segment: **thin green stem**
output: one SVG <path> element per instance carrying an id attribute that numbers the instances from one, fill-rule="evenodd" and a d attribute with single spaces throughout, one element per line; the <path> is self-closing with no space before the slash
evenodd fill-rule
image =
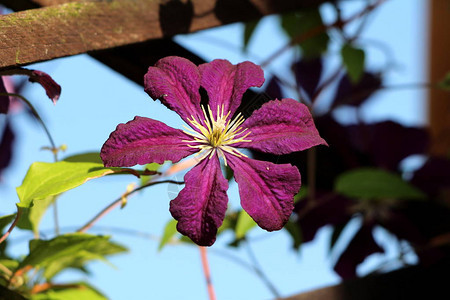
<path id="1" fill-rule="evenodd" d="M 378 1 L 365 7 L 364 9 L 345 20 L 337 20 L 330 24 L 326 25 L 322 24 L 312 28 L 306 32 L 300 34 L 292 39 L 285 45 L 280 48 L 271 55 L 263 62 L 261 63 L 261 67 L 265 67 L 286 51 L 295 45 L 301 43 L 322 33 L 332 28 L 341 28 L 354 21 L 360 18 L 369 13 L 384 2 L 387 0 L 378 0 Z"/>

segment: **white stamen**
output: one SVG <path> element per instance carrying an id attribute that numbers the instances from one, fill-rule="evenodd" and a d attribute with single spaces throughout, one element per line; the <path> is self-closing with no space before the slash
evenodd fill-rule
<path id="1" fill-rule="evenodd" d="M 247 128 L 239 127 L 245 120 L 240 113 L 232 120 L 229 117 L 232 111 L 228 111 L 226 115 L 225 114 L 223 105 L 217 107 L 217 113 L 215 119 L 211 109 L 208 104 L 207 111 L 202 105 L 202 111 L 205 118 L 203 124 L 197 121 L 193 115 L 188 120 L 192 127 L 199 130 L 195 130 L 186 126 L 182 126 L 187 130 L 183 130 L 183 132 L 193 137 L 193 140 L 183 140 L 183 142 L 187 142 L 189 147 L 200 149 L 200 151 L 196 154 L 201 156 L 199 160 L 209 157 L 210 160 L 215 153 L 224 160 L 225 165 L 227 165 L 226 157 L 224 152 L 240 157 L 247 157 L 232 146 L 234 144 L 244 142 L 251 142 L 251 140 L 245 138 L 251 133 Z"/>

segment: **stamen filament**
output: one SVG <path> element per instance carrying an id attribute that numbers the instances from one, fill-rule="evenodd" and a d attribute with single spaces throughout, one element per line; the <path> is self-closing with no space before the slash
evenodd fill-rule
<path id="1" fill-rule="evenodd" d="M 227 164 L 226 153 L 239 157 L 248 157 L 230 145 L 245 142 L 251 142 L 251 139 L 245 139 L 252 133 L 246 128 L 239 127 L 244 123 L 245 118 L 239 113 L 232 121 L 230 117 L 232 111 L 228 111 L 225 115 L 225 109 L 224 105 L 217 106 L 217 113 L 215 118 L 213 114 L 209 105 L 205 107 L 201 107 L 204 117 L 205 117 L 203 125 L 192 116 L 188 120 L 192 128 L 185 126 L 183 132 L 193 137 L 193 140 L 182 140 L 185 142 L 192 148 L 201 149 L 196 155 L 200 155 L 200 161 L 207 157 L 210 159 L 217 153 L 218 157 L 223 159 L 226 166 Z"/>

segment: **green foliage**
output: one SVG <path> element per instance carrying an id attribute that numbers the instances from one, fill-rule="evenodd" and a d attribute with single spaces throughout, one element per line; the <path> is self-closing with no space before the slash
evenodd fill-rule
<path id="1" fill-rule="evenodd" d="M 57 196 L 50 196 L 34 203 L 32 207 L 22 209 L 22 214 L 16 226 L 22 229 L 29 230 L 33 231 L 38 236 L 39 228 L 39 224 L 48 207 L 56 200 Z"/>
<path id="2" fill-rule="evenodd" d="M 323 28 L 324 24 L 318 8 L 305 10 L 286 14 L 281 17 L 281 25 L 288 36 L 292 39 L 300 39 L 299 45 L 302 50 L 303 57 L 316 57 L 327 50 L 329 40 L 329 36 Z"/>
<path id="3" fill-rule="evenodd" d="M 70 285 L 69 285 L 65 288 L 56 287 L 37 294 L 31 296 L 30 300 L 78 300 L 82 299 L 93 300 L 106 300 L 107 298 L 98 291 L 93 288 L 86 283 L 75 283 Z"/>
<path id="4" fill-rule="evenodd" d="M 301 230 L 298 224 L 291 220 L 289 220 L 286 224 L 284 228 L 290 235 L 292 239 L 293 243 L 293 248 L 297 250 L 301 248 L 300 247 L 302 243 L 302 235 Z"/>
<path id="5" fill-rule="evenodd" d="M 449 91 L 450 91 L 450 72 L 447 72 L 444 78 L 438 83 L 438 87 L 444 90 Z"/>
<path id="6" fill-rule="evenodd" d="M 334 226 L 331 238 L 329 247 L 330 251 L 333 249 L 347 224 L 348 223 L 344 223 L 342 224 L 341 224 Z"/>
<path id="7" fill-rule="evenodd" d="M 131 169 L 113 168 L 105 168 L 102 163 L 79 161 L 81 162 L 65 161 L 61 161 L 53 163 L 36 162 L 31 165 L 23 181 L 22 185 L 16 189 L 20 200 L 17 206 L 23 208 L 28 208 L 32 206 L 34 201 L 43 199 L 50 196 L 57 195 L 61 193 L 74 188 L 92 179 L 104 176 L 109 174 L 125 172 L 132 173 Z"/>
<path id="8" fill-rule="evenodd" d="M 100 153 L 96 152 L 89 152 L 87 153 L 83 153 L 67 157 L 64 159 L 63 160 L 67 162 L 88 162 L 102 164 L 103 166 L 103 163 L 100 157 Z"/>
<path id="9" fill-rule="evenodd" d="M 95 260 L 105 260 L 105 256 L 120 253 L 128 250 L 120 245 L 109 241 L 109 237 L 105 236 L 98 236 L 81 233 L 72 233 L 58 236 L 50 240 L 32 240 L 29 245 L 30 253 L 21 262 L 18 267 L 19 269 L 24 267 L 29 266 L 43 270 L 43 276 L 48 280 L 53 277 L 61 271 L 67 268 L 74 268 L 81 269 L 88 261 Z"/>
<path id="10" fill-rule="evenodd" d="M 294 197 L 294 203 L 298 203 L 299 201 L 303 200 L 307 197 L 308 193 L 308 189 L 307 186 L 303 185 L 300 190 Z"/>
<path id="11" fill-rule="evenodd" d="M 235 237 L 238 241 L 239 240 L 244 238 L 248 231 L 257 225 L 255 221 L 251 218 L 245 210 L 241 210 L 239 213 L 236 225 L 235 232 Z"/>
<path id="12" fill-rule="evenodd" d="M 250 40 L 254 32 L 260 21 L 260 19 L 256 20 L 245 23 L 244 27 L 243 38 L 243 50 L 246 51 Z"/>
<path id="13" fill-rule="evenodd" d="M 158 251 L 161 251 L 168 242 L 177 234 L 177 230 L 176 227 L 177 221 L 173 219 L 172 218 L 166 225 L 158 247 Z"/>
<path id="14" fill-rule="evenodd" d="M 9 224 L 13 221 L 16 215 L 17 214 L 9 214 L 11 215 L 7 215 L 0 217 L 0 233 L 4 231 L 2 230 Z"/>
<path id="15" fill-rule="evenodd" d="M 343 195 L 350 197 L 362 199 L 421 199 L 425 198 L 425 194 L 398 176 L 397 174 L 379 169 L 371 168 L 360 168 L 343 173 L 335 180 L 335 191 Z"/>
<path id="16" fill-rule="evenodd" d="M 350 79 L 353 83 L 357 83 L 360 79 L 364 71 L 365 57 L 365 52 L 361 49 L 355 47 L 349 44 L 346 44 L 342 47 L 341 52 L 342 60 L 345 66 Z"/>

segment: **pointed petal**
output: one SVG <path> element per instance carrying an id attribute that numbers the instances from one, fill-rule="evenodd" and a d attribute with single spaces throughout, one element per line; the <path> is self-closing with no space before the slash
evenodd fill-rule
<path id="1" fill-rule="evenodd" d="M 46 95 L 52 100 L 53 104 L 56 104 L 61 94 L 61 86 L 57 83 L 55 82 L 51 76 L 44 72 L 36 70 L 29 70 L 30 72 L 29 76 L 29 81 L 35 83 L 35 82 L 40 84 L 45 90 L 46 91 Z"/>
<path id="2" fill-rule="evenodd" d="M 200 65 L 199 68 L 201 75 L 201 85 L 207 91 L 209 98 L 209 104 L 215 117 L 216 117 L 217 107 L 224 105 L 224 109 L 225 113 L 231 110 L 230 117 L 235 113 L 241 102 L 242 97 L 246 90 L 251 87 L 260 87 L 264 82 L 264 74 L 262 69 L 258 66 L 248 61 L 243 62 L 233 66 L 228 60 L 216 60 Z"/>
<path id="3" fill-rule="evenodd" d="M 301 184 L 300 174 L 297 168 L 289 164 L 283 164 L 279 165 L 264 161 L 259 161 L 243 157 L 238 157 L 231 155 L 226 155 L 227 162 L 234 172 L 235 179 L 238 184 L 242 207 L 255 221 L 260 227 L 269 231 L 280 230 L 288 220 L 294 208 L 293 201 L 294 195 L 299 191 Z"/>
<path id="4" fill-rule="evenodd" d="M 260 109 L 255 111 L 241 126 L 251 132 L 246 139 L 252 142 L 243 142 L 232 146 L 248 148 L 267 153 L 279 155 L 307 149 L 320 144 L 327 145 L 327 143 L 320 137 L 308 108 L 304 105 L 292 99 L 284 99 L 280 101 L 274 100 L 263 105 Z"/>
<path id="5" fill-rule="evenodd" d="M 175 162 L 199 150 L 188 147 L 186 142 L 182 142 L 192 138 L 180 130 L 172 128 L 161 122 L 152 119 L 141 117 L 136 117 L 132 120 L 125 124 L 119 124 L 114 132 L 111 133 L 108 139 L 104 144 L 101 150 L 101 157 L 106 167 L 127 167 L 139 164 L 145 164 L 154 162 L 159 163 L 163 163 L 166 159 Z"/>
<path id="6" fill-rule="evenodd" d="M 154 99 L 160 99 L 163 104 L 180 115 L 184 121 L 189 124 L 187 119 L 194 115 L 198 121 L 204 118 L 200 106 L 200 96 L 199 92 L 200 84 L 200 75 L 197 66 L 188 60 L 180 57 L 170 56 L 159 60 L 154 67 L 150 67 L 144 78 L 145 91 Z"/>
<path id="7" fill-rule="evenodd" d="M 228 182 L 223 176 L 220 168 L 220 164 L 217 156 L 213 156 L 211 159 L 205 158 L 196 166 L 184 176 L 186 185 L 176 198 L 170 202 L 170 211 L 173 217 L 178 221 L 177 228 L 179 232 L 189 237 L 197 244 L 201 246 L 210 246 L 215 242 L 217 231 L 224 219 L 228 200 L 226 192 L 228 188 Z"/>

